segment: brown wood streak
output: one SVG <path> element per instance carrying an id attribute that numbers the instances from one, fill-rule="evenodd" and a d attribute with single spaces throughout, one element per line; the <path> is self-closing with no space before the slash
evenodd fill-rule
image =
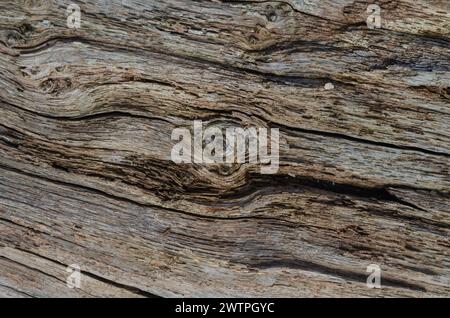
<path id="1" fill-rule="evenodd" d="M 441 297 L 450 296 L 450 134 L 450 18 L 447 1 L 375 1 L 383 10 L 383 28 L 370 31 L 365 23 L 369 1 L 193 1 L 177 0 L 112 2 L 108 9 L 93 1 L 74 1 L 82 8 L 82 27 L 77 30 L 66 28 L 65 7 L 55 1 L 22 0 L 0 2 L 0 248 L 0 297 L 151 297 L 155 296 L 368 297 Z M 238 126 L 276 127 L 280 129 L 280 169 L 276 175 L 260 175 L 258 166 L 247 164 L 219 165 L 178 165 L 170 161 L 171 131 L 177 127 L 191 127 L 194 118 L 219 127 Z M 83 283 L 81 289 L 66 288 L 67 266 L 76 263 L 82 265 Z M 382 269 L 382 290 L 366 287 L 366 266 L 378 263 Z M 323 89 L 326 83 L 333 83 L 333 90 Z"/>

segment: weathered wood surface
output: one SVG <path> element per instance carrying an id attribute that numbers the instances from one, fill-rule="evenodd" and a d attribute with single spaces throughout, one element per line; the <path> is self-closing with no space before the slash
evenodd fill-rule
<path id="1" fill-rule="evenodd" d="M 96 0 L 75 1 L 81 8 L 81 29 L 68 29 L 65 15 L 68 2 L 28 0 L 0 1 L 0 297 L 75 297 L 226 296 L 325 297 L 364 296 L 448 297 L 450 293 L 450 4 L 447 0 L 349 1 L 189 1 L 183 0 L 106 2 L 102 7 Z M 191 126 L 194 118 L 222 128 L 232 125 L 280 128 L 280 171 L 275 175 L 261 175 L 256 165 L 177 165 L 170 160 L 172 129 Z M 382 270 L 382 289 L 371 289 L 366 287 L 366 266 L 379 263 Z M 80 263 L 83 279 L 81 289 L 66 288 L 67 265 Z M 366 7 L 373 2 L 382 7 L 382 29 L 368 29 Z M 326 83 L 333 83 L 333 90 L 323 89 Z"/>

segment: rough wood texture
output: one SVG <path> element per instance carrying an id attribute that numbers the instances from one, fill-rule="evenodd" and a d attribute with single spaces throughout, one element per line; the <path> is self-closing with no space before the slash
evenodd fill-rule
<path id="1" fill-rule="evenodd" d="M 65 15 L 68 2 L 28 0 L 0 1 L 0 297 L 67 297 L 236 296 L 292 297 L 399 296 L 415 297 L 450 296 L 450 3 L 445 0 L 355 1 L 351 0 L 219 1 L 108 1 L 103 7 L 93 0 L 75 1 L 81 8 L 81 29 L 68 29 Z M 238 126 L 276 127 L 280 129 L 280 171 L 275 175 L 261 175 L 256 165 L 177 165 L 170 160 L 172 129 L 191 126 L 194 118 L 219 127 Z M 382 270 L 382 289 L 371 289 L 366 287 L 366 266 L 379 263 Z M 83 276 L 81 289 L 66 288 L 67 265 L 80 264 Z M 382 9 L 382 29 L 367 29 L 367 5 L 377 3 Z M 334 89 L 324 90 L 325 83 L 333 83 Z"/>

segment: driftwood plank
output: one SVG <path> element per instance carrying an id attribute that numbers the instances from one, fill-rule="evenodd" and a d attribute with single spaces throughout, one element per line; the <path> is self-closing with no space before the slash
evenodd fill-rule
<path id="1" fill-rule="evenodd" d="M 74 1 L 81 8 L 81 28 L 68 28 L 65 1 L 1 1 L 0 7 L 0 297 L 171 297 L 175 296 L 346 297 L 449 297 L 450 293 L 450 7 L 448 1 L 373 1 L 381 7 L 382 28 L 372 30 L 366 25 L 368 1 L 329 1 L 297 0 L 273 1 L 155 1 L 119 0 L 100 5 L 96 0 Z M 224 129 L 231 126 L 276 128 L 280 129 L 280 165 L 277 174 L 263 175 L 256 164 L 176 164 L 171 160 L 172 130 L 182 127 L 192 130 L 193 120 L 202 120 L 205 126 Z M 67 265 L 80 264 L 82 279 L 81 288 L 67 288 Z M 369 264 L 377 264 L 382 268 L 381 289 L 366 287 Z"/>

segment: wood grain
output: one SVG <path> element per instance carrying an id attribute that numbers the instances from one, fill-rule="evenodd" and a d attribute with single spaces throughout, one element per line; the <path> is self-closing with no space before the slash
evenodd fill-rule
<path id="1" fill-rule="evenodd" d="M 72 1 L 81 7 L 81 29 L 67 28 L 66 1 L 4 0 L 0 4 L 0 297 L 446 297 L 450 296 L 450 4 L 444 0 L 355 1 L 351 0 L 323 1 L 201 1 L 171 0 L 157 1 L 117 0 L 101 5 L 96 0 Z M 256 164 L 176 164 L 170 160 L 172 130 L 181 127 L 192 128 L 193 119 L 214 127 L 253 126 L 280 129 L 280 170 L 274 175 L 261 175 Z M 368 29 L 366 7 L 374 2 L 382 8 L 382 29 Z M 82 288 L 68 289 L 66 266 L 79 263 L 82 270 Z M 382 270 L 382 289 L 366 287 L 368 264 L 378 264 Z M 333 89 L 324 89 L 327 83 L 333 83 Z"/>

